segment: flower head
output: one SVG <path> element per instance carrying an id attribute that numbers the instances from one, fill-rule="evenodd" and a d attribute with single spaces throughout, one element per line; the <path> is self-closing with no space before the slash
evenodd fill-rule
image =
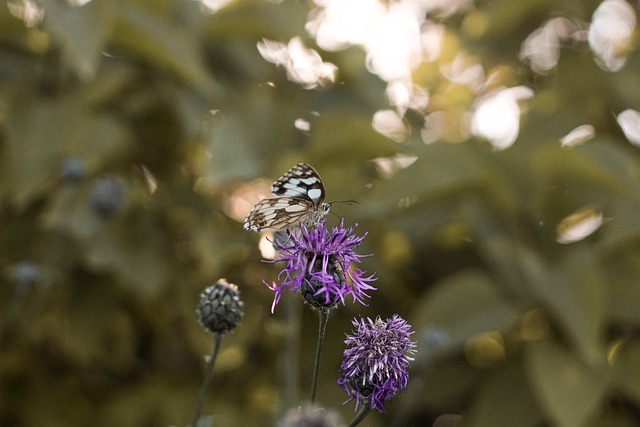
<path id="1" fill-rule="evenodd" d="M 215 334 L 222 334 L 233 330 L 237 325 L 243 315 L 242 308 L 244 303 L 240 300 L 237 285 L 228 283 L 225 278 L 221 278 L 213 285 L 205 289 L 200 295 L 200 301 L 198 309 L 196 311 L 201 325 L 208 331 Z"/>
<path id="2" fill-rule="evenodd" d="M 365 291 L 377 289 L 369 284 L 376 279 L 375 275 L 366 276 L 364 271 L 358 268 L 352 267 L 352 263 L 359 263 L 361 257 L 370 255 L 359 255 L 354 252 L 355 248 L 360 245 L 366 235 L 359 237 L 353 234 L 354 227 L 344 227 L 344 221 L 330 231 L 327 227 L 324 219 L 314 229 L 302 225 L 298 233 L 292 233 L 284 244 L 277 241 L 274 244 L 279 251 L 279 256 L 274 262 L 285 261 L 286 265 L 280 274 L 279 279 L 283 278 L 280 285 L 276 283 L 266 285 L 275 293 L 272 309 L 273 312 L 285 289 L 300 290 L 305 300 L 315 307 L 331 308 L 340 302 L 344 303 L 345 296 L 352 296 L 355 301 L 365 304 L 363 298 L 368 297 Z"/>
<path id="3" fill-rule="evenodd" d="M 405 392 L 408 380 L 408 366 L 415 352 L 416 342 L 410 340 L 410 336 L 413 332 L 410 325 L 398 315 L 394 315 L 385 321 L 378 317 L 374 321 L 369 318 L 354 319 L 352 323 L 356 329 L 352 335 L 347 335 L 345 342 L 348 347 L 344 352 L 344 360 L 341 366 L 342 375 L 338 383 L 351 399 L 356 398 L 356 409 L 363 404 L 368 404 L 380 412 L 384 412 L 383 404 L 385 400 L 390 399 L 401 390 Z"/>

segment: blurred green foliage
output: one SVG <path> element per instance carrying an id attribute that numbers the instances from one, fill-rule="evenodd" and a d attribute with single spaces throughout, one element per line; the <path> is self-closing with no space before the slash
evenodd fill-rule
<path id="1" fill-rule="evenodd" d="M 200 291 L 222 276 L 239 285 L 246 313 L 238 330 L 224 339 L 205 413 L 213 414 L 214 426 L 270 425 L 281 412 L 305 401 L 315 345 L 316 318 L 295 295 L 282 301 L 274 315 L 268 313 L 272 296 L 261 281 L 275 279 L 277 268 L 260 262 L 256 234 L 245 232 L 232 200 L 247 184 L 264 186 L 299 160 L 312 164 L 324 178 L 329 200 L 358 200 L 358 205 L 335 204 L 334 211 L 369 234 L 361 251 L 375 254 L 363 266 L 380 277 L 368 307 L 347 305 L 330 318 L 318 402 L 349 419 L 353 411 L 336 385 L 344 339 L 352 317 L 400 314 L 413 324 L 420 347 L 406 394 L 396 398 L 385 415 L 371 414 L 366 425 L 427 425 L 442 413 L 463 413 L 471 426 L 631 426 L 640 424 L 640 156 L 621 131 L 614 116 L 640 104 L 640 55 L 632 48 L 625 66 L 617 73 L 602 70 L 586 46 L 563 46 L 557 67 L 539 76 L 517 58 L 523 41 L 549 18 L 561 15 L 580 22 L 589 21 L 599 1 L 478 1 L 474 8 L 437 20 L 446 28 L 440 57 L 417 68 L 413 79 L 430 93 L 429 106 L 404 115 L 412 133 L 400 144 L 374 132 L 370 120 L 376 111 L 389 108 L 384 82 L 366 70 L 364 53 L 357 47 L 321 55 L 338 66 L 338 85 L 311 91 L 287 80 L 284 70 L 262 59 L 255 45 L 264 38 L 284 42 L 299 35 L 308 47 L 315 44 L 304 29 L 312 2 L 237 0 L 213 15 L 194 0 L 94 0 L 79 8 L 54 0 L 37 0 L 45 19 L 27 25 L 14 15 L 22 0 L 9 0 L 0 7 L 0 426 L 136 426 L 185 425 L 190 419 L 211 343 L 193 314 Z M 519 137 L 513 146 L 501 152 L 459 130 L 479 94 L 444 77 L 442 67 L 463 51 L 487 69 L 489 87 L 530 86 L 536 95 L 524 103 Z M 601 213 L 605 221 L 596 232 L 572 244 L 557 241 L 569 215 Z M 438 143 L 424 144 L 420 137 L 424 116 L 435 111 L 444 114 L 446 126 Z M 558 140 L 583 123 L 593 125 L 597 136 L 581 145 L 563 149 Z M 415 157 L 413 164 L 390 175 L 381 172 L 374 158 Z M 302 132 L 293 125 L 299 117 L 310 122 L 310 132 Z"/>

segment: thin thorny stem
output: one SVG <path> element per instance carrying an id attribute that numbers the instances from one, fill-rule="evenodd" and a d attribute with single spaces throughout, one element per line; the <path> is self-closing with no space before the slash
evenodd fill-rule
<path id="1" fill-rule="evenodd" d="M 347 427 L 354 427 L 357 425 L 368 415 L 372 408 L 369 399 L 366 399 L 366 400 L 361 406 L 359 410 L 356 414 L 353 420 L 349 423 Z"/>
<path id="2" fill-rule="evenodd" d="M 216 359 L 219 351 L 222 338 L 222 334 L 216 332 L 212 349 L 212 354 L 209 360 L 204 380 L 201 387 L 191 424 L 191 427 L 197 427 L 197 423 L 200 417 L 201 412 L 203 407 L 206 395 L 206 391 L 212 378 L 213 369 L 215 364 Z"/>
<path id="3" fill-rule="evenodd" d="M 318 376 L 319 372 L 320 358 L 326 330 L 329 314 L 330 309 L 326 308 L 321 308 L 319 314 L 319 327 L 317 345 L 316 349 L 314 369 L 313 373 L 312 382 L 310 402 L 314 403 L 316 395 L 317 383 Z"/>

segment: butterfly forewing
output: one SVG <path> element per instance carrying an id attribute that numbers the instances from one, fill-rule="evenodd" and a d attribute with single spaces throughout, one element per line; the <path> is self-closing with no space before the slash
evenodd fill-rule
<path id="1" fill-rule="evenodd" d="M 325 195 L 324 186 L 320 177 L 313 167 L 305 163 L 300 163 L 294 166 L 273 183 L 272 188 L 272 192 L 274 196 L 287 196 L 311 200 L 315 206 L 319 206 L 324 199 Z"/>
<path id="2" fill-rule="evenodd" d="M 323 204 L 325 193 L 322 181 L 317 172 L 309 164 L 301 163 L 293 167 L 273 183 L 272 192 L 275 197 L 262 200 L 253 207 L 245 219 L 244 228 L 248 230 L 258 231 L 267 230 L 281 230 L 296 227 L 301 224 L 312 225 L 318 222 L 328 212 L 329 204 Z"/>

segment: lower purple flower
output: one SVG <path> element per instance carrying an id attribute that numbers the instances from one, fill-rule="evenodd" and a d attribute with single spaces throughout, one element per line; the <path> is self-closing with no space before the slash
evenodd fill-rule
<path id="1" fill-rule="evenodd" d="M 345 342 L 348 347 L 344 352 L 344 360 L 341 366 L 341 376 L 338 383 L 351 399 L 356 398 L 356 409 L 366 403 L 380 412 L 384 412 L 384 401 L 390 399 L 400 391 L 406 391 L 408 379 L 408 368 L 415 352 L 416 342 L 409 340 L 412 333 L 411 326 L 398 315 L 394 315 L 385 321 L 378 317 L 374 321 L 369 318 L 354 319 L 352 323 L 356 329 L 351 335 L 347 335 Z"/>
<path id="2" fill-rule="evenodd" d="M 279 251 L 279 257 L 272 262 L 285 261 L 286 265 L 278 277 L 282 283 L 265 284 L 275 293 L 272 309 L 272 313 L 286 288 L 295 291 L 300 290 L 305 300 L 315 307 L 331 308 L 340 302 L 344 304 L 346 296 L 351 296 L 354 300 L 366 305 L 363 299 L 368 297 L 367 291 L 377 289 L 369 283 L 376 280 L 375 275 L 368 275 L 360 269 L 352 266 L 353 262 L 359 264 L 361 257 L 370 255 L 359 255 L 354 252 L 355 248 L 360 245 L 366 235 L 359 237 L 352 233 L 355 227 L 344 227 L 344 221 L 329 231 L 325 219 L 314 228 L 308 228 L 302 224 L 299 232 L 290 234 L 286 242 L 282 243 L 276 241 L 274 244 Z"/>

